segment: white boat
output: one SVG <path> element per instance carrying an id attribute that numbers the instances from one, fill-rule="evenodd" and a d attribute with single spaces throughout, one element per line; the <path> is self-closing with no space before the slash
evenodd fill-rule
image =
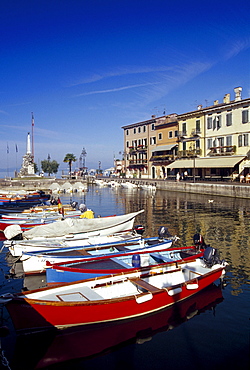
<path id="1" fill-rule="evenodd" d="M 128 181 L 124 182 L 122 182 L 121 185 L 122 187 L 130 189 L 136 189 L 137 187 L 137 185 Z"/>
<path id="2" fill-rule="evenodd" d="M 83 247 L 69 248 L 64 248 L 39 252 L 24 252 L 21 258 L 23 266 L 23 270 L 25 274 L 37 274 L 45 271 L 47 263 L 56 264 L 63 262 L 78 260 L 90 257 L 101 257 L 105 256 L 116 257 L 120 254 L 127 252 L 137 253 L 139 251 L 148 252 L 159 251 L 172 247 L 173 240 L 168 239 L 159 241 L 157 238 L 147 238 L 145 239 L 140 239 L 114 242 L 103 244 L 91 245 Z M 150 239 L 151 243 L 148 243 Z"/>
<path id="3" fill-rule="evenodd" d="M 115 242 L 127 240 L 131 240 L 140 238 L 140 235 L 136 233 L 136 230 L 126 232 L 122 232 L 106 235 L 98 235 L 98 233 L 95 235 L 83 237 L 77 237 L 77 235 L 65 235 L 65 237 L 60 238 L 53 238 L 33 240 L 8 240 L 4 241 L 3 246 L 9 249 L 10 254 L 14 257 L 21 257 L 23 253 L 28 252 L 42 252 L 49 249 L 58 249 L 71 247 L 72 248 L 74 247 L 87 246 L 95 244 L 99 244 Z"/>
<path id="4" fill-rule="evenodd" d="M 12 225 L 7 227 L 4 231 L 5 236 L 8 240 L 16 238 L 20 239 L 20 238 L 32 240 L 35 239 L 45 240 L 49 238 L 61 238 L 66 236 L 64 235 L 76 235 L 77 238 L 82 238 L 94 235 L 107 235 L 119 232 L 132 230 L 135 217 L 145 211 L 140 209 L 140 211 L 118 216 L 103 217 L 90 219 L 83 218 L 81 219 L 77 219 L 69 218 L 49 224 L 36 226 L 29 230 L 22 232 L 20 225 Z"/>

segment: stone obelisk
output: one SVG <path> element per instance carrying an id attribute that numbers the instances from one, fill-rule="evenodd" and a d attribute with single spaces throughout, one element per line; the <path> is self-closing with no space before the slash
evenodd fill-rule
<path id="1" fill-rule="evenodd" d="M 34 169 L 34 165 L 33 156 L 31 152 L 31 146 L 30 133 L 28 133 L 27 138 L 26 150 L 26 154 L 23 157 L 23 162 L 22 167 L 19 173 L 20 178 L 21 177 L 26 176 L 34 176 L 35 172 Z"/>

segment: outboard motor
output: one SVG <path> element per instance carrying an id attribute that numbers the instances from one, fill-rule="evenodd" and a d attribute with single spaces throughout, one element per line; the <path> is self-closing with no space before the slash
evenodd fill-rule
<path id="1" fill-rule="evenodd" d="M 204 239 L 202 235 L 198 233 L 194 234 L 193 238 L 194 244 L 198 250 L 201 248 L 206 248 L 206 243 L 205 245 Z"/>
<path id="2" fill-rule="evenodd" d="M 145 231 L 145 227 L 142 225 L 136 225 L 136 227 L 135 225 L 133 229 L 135 232 L 136 233 L 140 235 L 144 235 L 143 234 Z"/>
<path id="3" fill-rule="evenodd" d="M 212 247 L 209 246 L 205 249 L 203 257 L 205 263 L 207 267 L 212 267 L 214 265 L 219 263 L 220 264 L 221 262 L 219 258 L 219 254 L 218 250 Z"/>
<path id="4" fill-rule="evenodd" d="M 87 209 L 86 205 L 82 203 L 82 204 L 79 205 L 79 209 L 81 212 L 82 213 L 86 212 L 87 210 Z"/>
<path id="5" fill-rule="evenodd" d="M 76 210 L 77 209 L 79 209 L 78 204 L 78 202 L 74 201 L 71 202 L 71 207 Z"/>
<path id="6" fill-rule="evenodd" d="M 169 232 L 167 227 L 162 226 L 162 227 L 159 228 L 158 233 L 159 239 L 161 239 L 168 238 L 172 236 Z"/>

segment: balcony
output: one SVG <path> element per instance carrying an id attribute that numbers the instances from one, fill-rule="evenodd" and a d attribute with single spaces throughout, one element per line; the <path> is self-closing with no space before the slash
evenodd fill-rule
<path id="1" fill-rule="evenodd" d="M 147 149 L 147 145 L 140 145 L 133 147 L 129 147 L 129 152 L 130 154 L 138 152 L 145 152 Z"/>
<path id="2" fill-rule="evenodd" d="M 209 148 L 210 152 L 207 154 L 210 156 L 219 156 L 234 155 L 236 152 L 236 148 L 235 144 L 234 146 L 230 145 L 232 146 L 223 146 L 213 147 Z"/>
<path id="3" fill-rule="evenodd" d="M 195 148 L 197 149 L 187 150 L 179 151 L 177 155 L 178 158 L 190 158 L 194 157 L 201 156 L 202 152 L 203 151 L 199 148 Z"/>
<path id="4" fill-rule="evenodd" d="M 196 136 L 200 136 L 201 134 L 201 130 L 198 128 L 194 128 L 196 129 L 192 129 L 191 134 L 192 137 Z"/>
<path id="5" fill-rule="evenodd" d="M 186 137 L 187 135 L 187 131 L 178 131 L 177 137 L 180 138 Z"/>

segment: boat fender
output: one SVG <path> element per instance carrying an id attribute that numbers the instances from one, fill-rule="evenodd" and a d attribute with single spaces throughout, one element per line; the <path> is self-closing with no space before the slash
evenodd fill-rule
<path id="1" fill-rule="evenodd" d="M 132 257 L 132 266 L 136 268 L 139 268 L 141 264 L 141 262 L 140 255 L 138 254 L 134 254 Z"/>

